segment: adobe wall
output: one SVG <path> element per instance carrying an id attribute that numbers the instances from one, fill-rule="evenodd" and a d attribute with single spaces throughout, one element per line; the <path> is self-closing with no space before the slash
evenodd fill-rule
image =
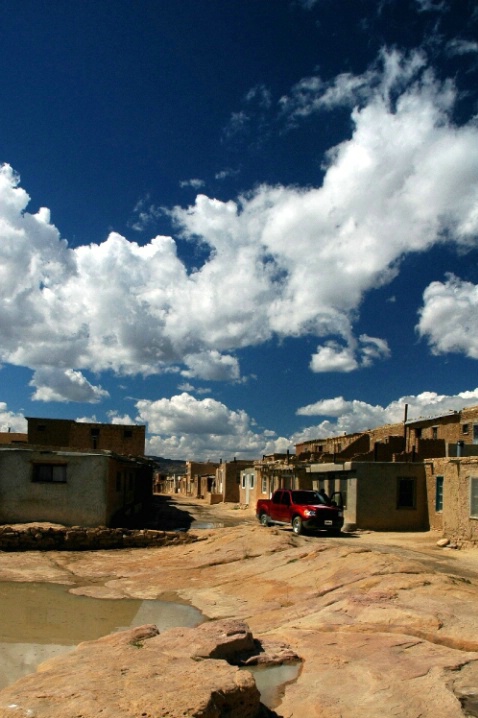
<path id="1" fill-rule="evenodd" d="M 411 531 L 428 530 L 429 526 L 427 497 L 425 473 L 423 465 L 408 463 L 359 463 L 355 465 L 357 481 L 356 504 L 356 524 L 359 528 L 380 531 Z M 397 508 L 397 480 L 403 478 L 415 478 L 416 485 L 415 508 Z M 346 521 L 349 520 L 346 514 Z"/>
<path id="2" fill-rule="evenodd" d="M 145 426 L 139 425 L 93 424 L 78 422 L 73 422 L 71 426 L 69 448 L 109 450 L 124 455 L 143 456 L 145 452 Z M 95 436 L 91 433 L 97 431 L 99 435 Z"/>
<path id="3" fill-rule="evenodd" d="M 196 542 L 198 538 L 185 532 L 172 532 L 148 530 L 109 529 L 105 527 L 93 528 L 74 527 L 70 528 L 44 527 L 33 526 L 21 528 L 14 526 L 0 526 L 0 551 L 10 552 L 14 551 L 49 550 L 59 551 L 64 550 L 72 551 L 159 547 L 169 545 Z"/>
<path id="4" fill-rule="evenodd" d="M 442 530 L 443 536 L 448 538 L 458 545 L 469 543 L 474 545 L 478 544 L 478 518 L 471 518 L 470 495 L 471 488 L 470 483 L 470 478 L 478 478 L 478 458 L 467 457 L 463 458 L 435 459 L 427 465 L 431 498 L 435 496 L 436 476 L 443 476 L 443 497 Z"/>
<path id="5" fill-rule="evenodd" d="M 28 443 L 32 445 L 68 448 L 84 450 L 108 450 L 124 455 L 143 456 L 145 451 L 145 425 L 100 424 L 96 423 L 76 422 L 72 420 L 54 419 L 28 418 Z"/>
<path id="6" fill-rule="evenodd" d="M 45 521 L 67 525 L 80 524 L 87 526 L 105 525 L 109 522 L 106 513 L 106 486 L 109 457 L 101 454 L 93 455 L 63 455 L 52 452 L 46 452 L 18 449 L 0 451 L 0 523 L 12 522 L 19 523 L 38 521 Z M 33 464 L 45 464 L 66 465 L 67 479 L 65 483 L 32 481 Z"/>
<path id="7" fill-rule="evenodd" d="M 404 437 L 404 423 L 397 423 L 395 424 L 388 424 L 372 429 L 367 432 L 369 434 L 372 445 L 375 442 L 384 441 L 391 437 Z"/>
<path id="8" fill-rule="evenodd" d="M 0 432 L 0 445 L 21 444 L 26 444 L 28 441 L 28 436 L 26 433 L 6 432 Z"/>

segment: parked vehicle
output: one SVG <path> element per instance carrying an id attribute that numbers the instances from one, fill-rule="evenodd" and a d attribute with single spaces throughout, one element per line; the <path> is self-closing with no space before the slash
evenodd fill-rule
<path id="1" fill-rule="evenodd" d="M 287 525 L 292 525 L 293 532 L 298 535 L 308 531 L 316 531 L 323 530 L 331 534 L 339 534 L 343 526 L 344 521 L 341 494 L 335 494 L 330 500 L 323 492 L 308 490 L 290 490 L 282 489 L 274 492 L 271 499 L 258 499 L 256 507 L 256 515 L 262 526 L 268 526 L 272 524 Z"/>

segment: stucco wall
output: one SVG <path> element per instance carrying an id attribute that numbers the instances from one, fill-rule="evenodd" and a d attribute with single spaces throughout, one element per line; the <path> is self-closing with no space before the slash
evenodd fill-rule
<path id="1" fill-rule="evenodd" d="M 38 521 L 58 523 L 66 525 L 98 526 L 107 524 L 105 493 L 109 458 L 103 455 L 93 455 L 85 454 L 75 455 L 66 453 L 32 451 L 16 449 L 0 451 L 0 523 L 20 523 Z M 66 463 L 66 483 L 32 482 L 33 464 L 38 463 L 51 463 Z"/>
<path id="2" fill-rule="evenodd" d="M 478 544 L 478 519 L 471 516 L 470 494 L 471 490 L 470 483 L 471 478 L 478 478 L 478 458 L 466 457 L 433 460 L 427 464 L 427 478 L 430 489 L 430 494 L 435 495 L 436 477 L 443 476 L 443 495 L 442 530 L 444 536 L 458 543 L 467 542 Z"/>
<path id="3" fill-rule="evenodd" d="M 429 528 L 425 473 L 423 464 L 401 463 L 358 463 L 354 465 L 357 479 L 356 506 L 356 524 L 359 528 L 384 531 L 405 530 L 425 530 Z M 415 499 L 415 508 L 397 508 L 397 482 L 399 477 L 415 479 L 416 494 Z M 350 520 L 346 514 L 345 518 L 346 522 Z"/>

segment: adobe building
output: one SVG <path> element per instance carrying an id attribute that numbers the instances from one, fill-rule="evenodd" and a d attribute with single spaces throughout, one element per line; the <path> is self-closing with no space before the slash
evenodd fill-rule
<path id="1" fill-rule="evenodd" d="M 411 462 L 352 461 L 339 464 L 311 464 L 308 469 L 313 489 L 323 488 L 330 498 L 339 491 L 343 500 L 344 510 L 344 523 L 352 528 L 381 531 L 417 531 L 429 529 L 427 486 L 424 464 Z"/>
<path id="2" fill-rule="evenodd" d="M 128 526 L 149 507 L 152 491 L 152 464 L 145 459 L 122 456 L 109 452 L 94 452 L 67 450 L 51 450 L 25 445 L 25 446 L 0 446 L 0 523 L 50 522 L 70 526 L 96 527 L 101 526 Z"/>
<path id="3" fill-rule="evenodd" d="M 377 461 L 393 461 L 396 454 L 403 452 L 405 448 L 405 435 L 403 422 L 381 426 L 371 430 L 307 441 L 296 445 L 296 459 L 315 462 L 332 462 L 350 460 Z"/>
<path id="4" fill-rule="evenodd" d="M 428 495 L 428 508 L 431 528 L 442 532 L 444 536 L 459 545 L 465 543 L 478 544 L 478 457 L 450 457 L 426 460 L 425 465 Z"/>
<path id="5" fill-rule="evenodd" d="M 128 456 L 144 456 L 146 427 L 142 425 L 131 425 L 78 422 L 66 419 L 27 418 L 28 428 L 28 444 L 32 445 L 83 450 L 105 450 Z"/>

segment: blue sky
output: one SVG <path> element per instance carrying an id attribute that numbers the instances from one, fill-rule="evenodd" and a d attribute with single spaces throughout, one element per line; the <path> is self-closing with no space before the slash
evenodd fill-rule
<path id="1" fill-rule="evenodd" d="M 292 447 L 300 441 L 402 420 L 406 403 L 410 419 L 478 404 L 478 11 L 473 0 L 96 0 L 4 1 L 0 13 L 0 428 L 23 431 L 26 415 L 147 424 L 149 453 L 179 459 L 255 458 Z"/>

